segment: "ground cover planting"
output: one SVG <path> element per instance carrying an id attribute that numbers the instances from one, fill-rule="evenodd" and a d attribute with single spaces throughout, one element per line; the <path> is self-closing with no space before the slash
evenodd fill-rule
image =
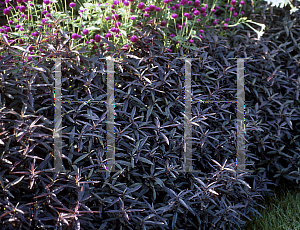
<path id="1" fill-rule="evenodd" d="M 279 221 L 278 212 L 269 211 L 273 216 L 266 215 L 263 210 L 276 190 L 280 190 L 283 183 L 290 188 L 299 186 L 300 172 L 300 106 L 299 101 L 300 85 L 299 56 L 300 38 L 299 14 L 290 14 L 289 4 L 282 8 L 271 8 L 263 1 L 183 1 L 128 1 L 24 1 L 19 0 L 0 3 L 8 23 L 0 29 L 0 229 L 159 229 L 186 230 L 239 229 L 262 228 L 259 222 L 268 222 L 264 228 L 276 225 L 286 229 L 297 224 L 297 217 L 288 223 L 293 207 L 286 204 L 297 201 L 298 196 L 290 197 L 280 205 L 280 213 L 287 206 L 286 219 Z M 237 99 L 237 61 L 234 57 L 245 57 L 244 65 L 245 102 L 244 119 L 247 172 L 237 171 L 236 104 L 232 102 Z M 197 173 L 180 171 L 185 161 L 185 96 L 186 67 L 184 58 L 195 58 L 191 64 L 192 162 L 193 168 Z M 65 171 L 56 173 L 54 163 L 55 100 L 56 59 L 61 57 L 61 72 L 62 163 Z M 109 115 L 107 105 L 109 86 L 110 66 L 107 57 L 114 58 L 114 89 L 115 165 L 117 171 L 107 172 L 107 123 Z M 213 101 L 213 103 L 200 103 L 200 101 Z"/>
<path id="2" fill-rule="evenodd" d="M 117 50 L 129 50 L 138 40 L 140 36 L 139 28 L 142 26 L 148 26 L 152 28 L 154 32 L 159 34 L 167 52 L 171 52 L 180 48 L 193 47 L 195 50 L 195 40 L 202 40 L 205 31 L 216 29 L 220 29 L 220 34 L 225 36 L 230 32 L 234 31 L 237 27 L 249 24 L 251 21 L 244 17 L 244 11 L 247 9 L 244 0 L 239 1 L 233 0 L 229 2 L 217 1 L 218 0 L 203 3 L 198 0 L 192 1 L 183 0 L 179 2 L 165 0 L 165 1 L 150 2 L 134 1 L 106 1 L 102 3 L 92 1 L 71 3 L 44 0 L 42 4 L 38 4 L 32 1 L 8 1 L 2 2 L 3 13 L 7 18 L 8 24 L 3 27 L 0 31 L 6 37 L 8 32 L 11 37 L 7 37 L 9 43 L 14 41 L 14 44 L 27 44 L 30 38 L 38 38 L 40 35 L 45 37 L 50 36 L 49 31 L 57 20 L 62 20 L 61 25 L 64 31 L 72 31 L 67 35 L 72 38 L 74 44 L 82 46 L 87 45 L 92 54 L 98 48 L 102 48 L 107 51 L 111 49 L 105 41 L 107 40 L 117 45 Z M 40 49 L 35 49 L 30 56 L 41 55 Z M 263 30 L 265 25 L 257 23 L 261 26 L 260 34 Z"/>

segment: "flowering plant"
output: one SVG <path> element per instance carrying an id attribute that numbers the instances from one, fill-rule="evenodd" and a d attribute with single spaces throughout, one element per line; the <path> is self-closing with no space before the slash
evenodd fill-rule
<path id="1" fill-rule="evenodd" d="M 252 28 L 260 37 L 264 29 L 264 25 L 259 23 L 253 22 L 244 17 L 245 0 L 229 0 L 227 5 L 220 0 L 215 0 L 207 3 L 202 3 L 198 0 L 191 1 L 187 0 L 181 0 L 177 2 L 170 0 L 159 1 L 159 2 L 127 0 L 110 0 L 105 3 L 96 3 L 95 1 L 81 2 L 78 3 L 72 2 L 67 6 L 66 1 L 62 2 L 55 0 L 44 0 L 42 5 L 33 4 L 31 0 L 17 0 L 15 4 L 9 0 L 5 0 L 3 13 L 7 18 L 8 22 L 8 26 L 4 26 L 0 31 L 7 38 L 9 42 L 15 42 L 21 39 L 23 43 L 30 37 L 48 36 L 46 30 L 53 27 L 54 23 L 60 21 L 63 31 L 70 31 L 70 37 L 74 43 L 78 43 L 81 46 L 89 46 L 92 53 L 99 48 L 110 52 L 110 46 L 106 41 L 113 40 L 118 50 L 130 50 L 141 38 L 138 31 L 143 26 L 150 26 L 155 31 L 161 32 L 165 47 L 170 52 L 174 49 L 188 48 L 196 49 L 195 41 L 205 39 L 205 31 L 213 30 L 217 29 L 221 35 L 228 35 L 230 31 L 243 24 L 254 23 L 262 27 L 262 31 L 258 31 Z"/>
<path id="2" fill-rule="evenodd" d="M 292 5 L 290 0 L 264 0 L 269 4 L 273 4 L 270 6 L 274 6 L 282 8 L 286 6 L 288 4 L 289 4 L 291 8 L 290 13 L 291 15 L 292 13 L 297 11 L 297 7 L 295 7 Z"/>

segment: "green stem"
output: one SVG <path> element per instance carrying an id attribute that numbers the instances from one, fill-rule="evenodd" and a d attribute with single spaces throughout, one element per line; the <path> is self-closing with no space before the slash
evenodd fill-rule
<path id="1" fill-rule="evenodd" d="M 12 33 L 12 31 L 11 24 L 9 24 L 9 26 Z M 7 19 L 9 19 L 7 14 L 6 17 L 8 22 L 9 20 Z"/>
<path id="2" fill-rule="evenodd" d="M 192 27 L 190 30 L 189 36 L 188 36 L 189 38 L 191 34 L 195 23 L 196 18 L 195 16 Z"/>
<path id="3" fill-rule="evenodd" d="M 79 34 L 80 28 L 80 26 L 82 22 L 82 16 L 81 14 L 80 20 L 79 27 L 78 25 L 78 30 L 77 34 Z M 83 12 L 82 11 L 82 13 L 83 13 Z"/>
<path id="4" fill-rule="evenodd" d="M 67 7 L 66 0 L 64 1 L 65 5 L 65 11 L 64 9 L 65 13 L 67 11 Z"/>
<path id="5" fill-rule="evenodd" d="M 179 33 L 177 31 L 176 20 L 174 17 L 174 22 L 176 34 Z"/>
<path id="6" fill-rule="evenodd" d="M 225 7 L 225 17 L 226 20 L 227 13 L 227 9 L 226 8 L 228 8 L 228 6 L 230 3 L 229 2 L 230 0 L 227 1 L 227 7 Z"/>

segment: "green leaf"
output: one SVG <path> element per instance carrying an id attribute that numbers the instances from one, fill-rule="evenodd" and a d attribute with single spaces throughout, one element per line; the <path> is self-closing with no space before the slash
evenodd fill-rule
<path id="1" fill-rule="evenodd" d="M 124 35 L 122 36 L 127 37 L 127 35 L 126 31 L 122 30 L 119 31 Z"/>
<path id="2" fill-rule="evenodd" d="M 85 28 L 90 31 L 93 30 L 99 30 L 101 29 L 94 26 L 90 26 L 92 27 Z"/>

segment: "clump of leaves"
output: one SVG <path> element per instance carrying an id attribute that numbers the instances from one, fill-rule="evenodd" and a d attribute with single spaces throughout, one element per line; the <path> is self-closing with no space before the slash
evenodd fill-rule
<path id="1" fill-rule="evenodd" d="M 300 146 L 296 136 L 288 129 L 289 123 L 282 123 L 286 137 L 273 129 L 271 117 L 288 112 L 296 130 L 298 124 L 296 118 L 299 112 L 288 106 L 299 106 L 296 100 L 298 84 L 294 75 L 276 75 L 282 66 L 278 65 L 269 57 L 277 52 L 269 52 L 271 44 L 262 42 L 256 43 L 246 36 L 234 35 L 234 45 L 230 47 L 228 39 L 206 33 L 207 42 L 202 44 L 198 50 L 185 50 L 187 57 L 196 57 L 200 60 L 192 66 L 192 82 L 193 98 L 196 103 L 192 103 L 193 138 L 198 139 L 193 146 L 193 169 L 202 171 L 197 173 L 182 173 L 184 158 L 184 125 L 185 97 L 184 92 L 185 70 L 182 50 L 178 53 L 165 54 L 163 44 L 146 27 L 133 53 L 117 52 L 113 44 L 109 42 L 115 62 L 115 118 L 116 172 L 106 173 L 106 121 L 107 110 L 104 102 L 107 94 L 106 82 L 107 66 L 102 51 L 91 57 L 84 57 L 85 49 L 76 50 L 64 35 L 68 33 L 59 29 L 61 42 L 44 44 L 50 49 L 39 62 L 25 63 L 19 69 L 17 57 L 15 66 L 9 63 L 10 56 L 4 57 L 0 64 L 1 104 L 0 163 L 1 168 L 0 217 L 5 227 L 30 229 L 30 227 L 73 229 L 117 229 L 124 227 L 131 229 L 194 229 L 200 226 L 204 229 L 234 229 L 245 224 L 251 214 L 258 214 L 255 209 L 263 195 L 271 192 L 268 186 L 273 184 L 270 179 L 276 164 L 269 161 L 272 157 L 277 160 L 279 156 L 265 150 L 255 139 L 269 132 L 264 141 L 270 140 L 275 150 L 280 142 L 284 143 L 292 137 L 296 137 L 290 148 Z M 244 52 L 255 59 L 245 62 L 246 112 L 245 116 L 247 147 L 246 156 L 249 167 L 258 171 L 243 173 L 237 172 L 235 161 L 235 117 L 234 104 L 199 104 L 199 100 L 234 100 L 236 96 L 236 60 L 228 58 Z M 62 156 L 65 173 L 53 173 L 53 148 L 54 110 L 53 105 L 54 61 L 47 61 L 56 55 L 62 57 L 62 101 L 71 100 L 76 102 L 62 104 L 63 147 Z M 23 58 L 28 52 L 29 47 L 11 47 L 8 43 L 6 48 Z M 290 158 L 281 153 L 280 160 Z M 90 100 L 90 104 L 79 101 Z M 269 72 L 274 75 L 266 77 Z M 24 51 L 19 53 L 15 49 Z M 281 108 L 277 104 L 286 106 Z"/>

